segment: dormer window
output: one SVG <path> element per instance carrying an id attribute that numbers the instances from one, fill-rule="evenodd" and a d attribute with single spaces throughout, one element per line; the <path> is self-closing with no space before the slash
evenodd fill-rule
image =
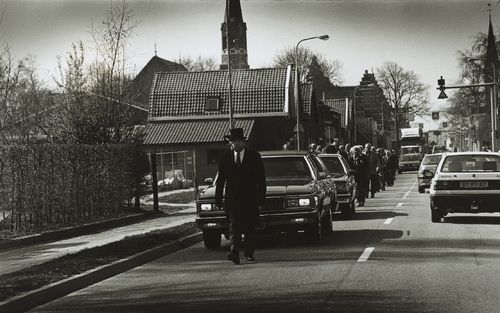
<path id="1" fill-rule="evenodd" d="M 215 111 L 219 111 L 221 106 L 221 101 L 220 97 L 208 96 L 210 97 L 207 97 L 205 105 L 205 111 L 211 112 Z"/>

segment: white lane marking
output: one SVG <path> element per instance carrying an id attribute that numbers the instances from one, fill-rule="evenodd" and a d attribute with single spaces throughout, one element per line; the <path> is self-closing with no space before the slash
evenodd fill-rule
<path id="1" fill-rule="evenodd" d="M 403 202 L 399 202 L 396 207 L 402 207 L 403 206 Z"/>
<path id="2" fill-rule="evenodd" d="M 404 200 L 407 198 L 411 191 L 416 185 L 416 181 L 415 183 L 413 183 L 409 190 L 408 190 L 402 198 Z"/>
<path id="3" fill-rule="evenodd" d="M 373 247 L 367 247 L 357 261 L 358 262 L 366 262 L 375 248 Z"/>
<path id="4" fill-rule="evenodd" d="M 387 218 L 385 222 L 383 223 L 387 225 L 391 223 L 394 219 L 395 218 Z"/>

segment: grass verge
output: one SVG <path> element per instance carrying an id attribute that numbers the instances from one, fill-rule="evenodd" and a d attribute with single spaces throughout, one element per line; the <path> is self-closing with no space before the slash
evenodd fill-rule
<path id="1" fill-rule="evenodd" d="M 50 284 L 87 271 L 102 265 L 108 264 L 165 243 L 171 242 L 186 236 L 199 232 L 198 226 L 194 222 L 167 229 L 153 231 L 145 234 L 128 237 L 120 241 L 108 244 L 103 246 L 85 250 L 58 258 L 45 263 L 26 268 L 12 273 L 5 274 L 0 276 L 0 301 L 4 301 L 19 294 L 34 290 Z"/>
<path id="2" fill-rule="evenodd" d="M 194 193 L 191 189 L 191 191 L 181 192 L 167 195 L 159 198 L 159 202 L 176 203 L 180 203 L 184 204 L 189 203 L 194 201 Z"/>

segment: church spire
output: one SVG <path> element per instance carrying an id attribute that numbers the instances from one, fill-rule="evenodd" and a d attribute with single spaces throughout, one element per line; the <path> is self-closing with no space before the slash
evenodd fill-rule
<path id="1" fill-rule="evenodd" d="M 247 41 L 246 34 L 247 29 L 246 24 L 243 20 L 240 0 L 226 0 L 226 4 L 224 17 L 224 21 L 221 25 L 222 43 L 222 61 L 219 69 L 227 69 L 229 60 L 228 53 L 228 44 L 230 49 L 231 65 L 231 69 L 248 69 Z"/>
<path id="2" fill-rule="evenodd" d="M 487 48 L 485 61 L 484 68 L 484 76 L 486 82 L 492 82 L 494 77 L 493 73 L 495 68 L 498 72 L 498 56 L 497 51 L 496 40 L 493 29 L 491 19 L 491 7 L 489 7 L 489 25 L 487 41 Z"/>

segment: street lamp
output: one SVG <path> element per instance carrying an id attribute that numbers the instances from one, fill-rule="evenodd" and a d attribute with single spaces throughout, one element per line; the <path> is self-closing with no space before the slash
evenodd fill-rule
<path id="1" fill-rule="evenodd" d="M 300 150 L 300 128 L 299 99 L 299 85 L 298 62 L 298 50 L 299 44 L 305 41 L 315 39 L 320 39 L 325 41 L 329 39 L 329 35 L 320 35 L 322 36 L 318 36 L 306 38 L 302 39 L 296 44 L 294 53 L 295 65 L 295 69 L 294 92 L 294 97 L 296 113 L 296 118 L 297 140 L 297 150 Z"/>

